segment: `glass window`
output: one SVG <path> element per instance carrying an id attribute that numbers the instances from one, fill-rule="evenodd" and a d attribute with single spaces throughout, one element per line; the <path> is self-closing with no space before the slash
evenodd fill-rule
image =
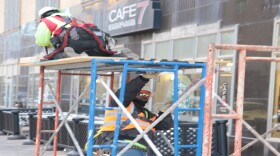
<path id="1" fill-rule="evenodd" d="M 234 44 L 235 42 L 235 38 L 234 31 L 228 31 L 226 32 L 222 32 L 221 35 L 221 43 L 224 44 Z M 220 55 L 233 55 L 233 52 L 235 51 L 231 50 L 232 51 L 226 50 L 221 50 Z"/>
<path id="2" fill-rule="evenodd" d="M 156 45 L 156 59 L 171 59 L 171 52 L 169 47 L 170 47 L 169 41 L 164 41 L 162 42 L 157 42 Z"/>
<path id="3" fill-rule="evenodd" d="M 276 116 L 276 115 L 280 116 L 280 64 L 278 63 L 276 63 L 275 79 L 275 83 L 274 98 L 274 102 L 273 115 Z M 273 132 L 272 135 L 274 137 L 280 137 L 280 133 L 278 132 Z M 272 120 L 273 125 L 277 124 L 278 123 L 279 125 L 279 120 L 277 120 L 276 118 Z M 280 57 L 278 54 L 278 58 Z"/>
<path id="4" fill-rule="evenodd" d="M 13 77 L 5 77 L 4 88 L 5 89 L 3 97 L 5 107 L 11 107 L 12 105 L 13 97 L 12 99 L 13 93 L 12 78 Z"/>
<path id="5" fill-rule="evenodd" d="M 280 44 L 280 23 L 277 23 L 277 28 L 278 32 L 277 37 L 277 46 L 279 46 Z"/>
<path id="6" fill-rule="evenodd" d="M 278 116 L 279 118 L 280 114 L 280 64 L 278 61 L 275 66 L 275 72 L 274 93 L 273 112 L 273 116 L 272 123 L 273 127 L 280 122 L 277 118 L 274 117 Z M 279 46 L 280 44 L 280 25 L 278 22 L 276 25 L 277 32 L 276 39 L 276 45 L 274 46 Z M 272 132 L 272 137 L 280 138 L 280 132 L 278 131 L 274 131 L 276 132 Z M 276 54 L 277 58 L 280 58 L 280 55 Z"/>
<path id="7" fill-rule="evenodd" d="M 153 59 L 154 57 L 154 52 L 152 43 L 148 43 L 150 44 L 144 44 L 144 58 L 147 59 Z"/>
<path id="8" fill-rule="evenodd" d="M 26 101 L 27 103 L 27 108 L 36 108 L 38 103 L 39 103 L 39 88 L 40 78 L 39 74 L 29 74 L 28 93 Z M 48 104 L 42 105 L 45 107 L 52 107 L 53 105 L 53 99 L 49 88 L 47 84 L 47 82 L 45 82 L 44 91 L 44 102 L 50 103 Z M 56 87 L 55 89 L 57 77 L 56 74 L 57 73 L 46 73 L 45 71 L 45 80 L 46 78 L 49 82 L 52 88 L 52 90 L 55 94 L 56 92 Z"/>
<path id="9" fill-rule="evenodd" d="M 154 114 L 159 112 L 159 108 L 164 106 L 164 104 L 172 104 L 173 102 L 174 90 L 174 77 L 173 73 L 168 73 L 162 72 L 164 73 L 161 73 L 158 80 L 156 81 L 155 86 L 155 91 L 153 97 L 153 106 L 152 110 Z M 200 80 L 201 74 L 201 69 L 195 70 L 197 69 L 187 69 L 184 71 L 180 71 L 180 73 L 178 76 L 179 81 L 178 86 L 178 94 L 179 96 L 186 92 L 190 87 L 198 81 Z M 198 108 L 199 106 L 199 89 L 193 93 L 183 102 L 179 105 L 179 107 L 184 108 Z M 197 121 L 198 112 L 183 111 L 178 113 L 180 114 L 179 119 L 179 120 L 184 121 Z"/>
<path id="10" fill-rule="evenodd" d="M 104 86 L 97 79 L 96 84 L 96 106 L 105 106 L 106 102 L 110 99 L 107 99 L 107 92 Z M 78 109 L 78 113 L 81 114 L 88 114 L 89 110 L 90 94 L 90 90 L 88 90 L 83 97 L 79 104 Z M 79 91 L 79 95 L 83 92 L 86 87 L 90 84 L 90 80 L 91 80 L 90 76 L 80 76 L 80 82 Z M 110 81 L 110 76 L 100 76 L 100 77 L 106 84 L 106 81 L 108 86 Z M 114 85 L 118 85 L 119 83 L 118 74 L 114 75 Z M 104 114 L 104 110 L 96 110 L 96 116 L 103 116 Z M 116 87 L 118 90 L 118 86 L 116 86 L 112 87 L 114 88 Z M 114 89 L 113 90 L 114 93 Z"/>
<path id="11" fill-rule="evenodd" d="M 19 21 L 20 23 L 20 0 L 5 0 L 4 3 L 4 15 L 5 19 L 4 26 L 4 30 L 6 31 L 18 28 L 20 24 Z"/>
<path id="12" fill-rule="evenodd" d="M 1 84 L 0 89 L 0 106 L 4 107 L 5 105 L 4 104 L 5 90 L 5 77 L 0 77 L 0 86 Z"/>
<path id="13" fill-rule="evenodd" d="M 13 32 L 15 33 L 12 33 L 6 36 L 5 40 L 4 41 L 4 61 L 10 60 L 14 60 L 12 61 L 16 62 L 19 56 L 20 50 L 20 39 L 19 35 L 21 35 L 17 32 Z"/>
<path id="14" fill-rule="evenodd" d="M 211 43 L 216 43 L 216 34 L 211 34 L 207 35 L 203 35 L 198 37 L 197 50 L 197 58 L 203 57 L 207 57 L 208 49 L 208 45 Z"/>
<path id="15" fill-rule="evenodd" d="M 28 76 L 26 75 L 19 75 L 18 78 L 17 94 L 16 101 L 14 101 L 22 105 L 20 106 L 22 107 L 26 107 L 27 103 L 26 104 L 27 100 L 26 102 L 27 98 L 27 92 L 28 88 L 27 90 L 28 86 L 25 84 L 28 84 Z"/>
<path id="16" fill-rule="evenodd" d="M 174 40 L 173 47 L 173 59 L 181 59 L 194 58 L 194 38 L 186 38 L 182 39 L 178 39 Z"/>
<path id="17" fill-rule="evenodd" d="M 232 71 L 232 63 L 228 63 L 226 64 L 220 64 L 219 67 L 218 77 L 219 79 L 218 84 L 217 93 L 221 99 L 225 102 L 230 105 L 231 101 L 230 102 L 231 98 L 230 97 L 232 89 L 231 88 L 233 72 Z M 223 114 L 227 114 L 229 113 L 227 109 L 218 101 L 217 100 L 216 111 L 218 113 Z M 229 62 L 232 60 L 224 60 Z"/>

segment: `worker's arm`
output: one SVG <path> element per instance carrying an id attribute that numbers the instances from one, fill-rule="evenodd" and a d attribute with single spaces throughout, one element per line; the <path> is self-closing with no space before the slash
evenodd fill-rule
<path id="1" fill-rule="evenodd" d="M 123 103 L 126 108 L 136 96 L 149 80 L 150 79 L 145 78 L 141 76 L 139 76 L 137 77 L 126 84 L 125 90 L 124 101 Z M 115 106 L 116 107 L 117 105 L 115 101 L 113 100 L 112 99 L 111 106 Z M 120 91 L 120 89 L 117 89 L 119 90 L 115 93 L 117 97 L 119 97 Z"/>
<path id="2" fill-rule="evenodd" d="M 44 22 L 41 22 L 37 27 L 37 29 L 35 35 L 36 43 L 38 46 L 47 47 L 51 47 L 52 45 L 50 41 L 51 36 L 51 32 L 50 31 Z"/>
<path id="3" fill-rule="evenodd" d="M 162 118 L 164 119 L 160 121 L 155 127 L 156 130 L 167 130 L 173 127 L 174 126 L 173 119 L 171 114 L 169 114 L 164 118 Z M 163 114 L 163 112 L 159 112 L 159 116 Z"/>
<path id="4" fill-rule="evenodd" d="M 173 124 L 173 119 L 171 114 L 169 114 L 159 122 L 154 128 L 157 130 L 167 130 L 173 127 L 174 123 Z M 157 118 L 163 114 L 164 113 L 160 111 L 159 114 L 159 116 L 157 116 L 148 110 L 149 109 L 143 108 L 142 107 L 142 112 L 146 112 L 143 114 L 147 115 L 145 117 L 148 119 L 154 118 L 156 116 L 156 118 Z"/>

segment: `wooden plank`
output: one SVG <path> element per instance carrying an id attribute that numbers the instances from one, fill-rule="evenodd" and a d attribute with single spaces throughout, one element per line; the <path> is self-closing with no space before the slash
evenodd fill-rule
<path id="1" fill-rule="evenodd" d="M 36 62 L 40 61 L 39 57 L 35 56 L 31 57 L 24 57 L 20 58 L 18 64 L 21 66 L 30 66 L 35 62 Z"/>
<path id="2" fill-rule="evenodd" d="M 52 66 L 66 64 L 78 63 L 87 62 L 91 61 L 93 58 L 96 59 L 108 59 L 119 60 L 123 59 L 121 60 L 125 60 L 128 58 L 122 57 L 94 57 L 82 56 L 79 56 L 75 57 L 67 58 L 55 60 L 49 60 L 38 62 L 33 62 L 32 66 Z"/>
<path id="3" fill-rule="evenodd" d="M 52 66 L 70 64 L 81 63 L 86 62 L 90 62 L 93 58 L 96 59 L 111 59 L 116 61 L 121 60 L 131 59 L 135 60 L 139 60 L 139 58 L 134 59 L 136 58 L 117 57 L 102 57 L 98 56 L 94 57 L 84 56 L 80 56 L 68 58 L 61 59 L 55 60 L 40 60 L 38 56 L 34 56 L 36 57 L 28 57 L 20 58 L 19 65 L 22 66 Z M 184 62 L 188 62 L 192 63 L 201 62 L 206 62 L 206 60 L 202 60 L 186 59 L 173 59 L 175 60 L 170 59 L 166 59 L 160 60 L 152 59 L 150 60 L 157 61 L 167 61 Z M 217 61 L 217 63 L 228 63 L 232 61 L 226 61 L 222 60 L 224 61 Z M 148 59 L 147 61 L 149 61 Z"/>

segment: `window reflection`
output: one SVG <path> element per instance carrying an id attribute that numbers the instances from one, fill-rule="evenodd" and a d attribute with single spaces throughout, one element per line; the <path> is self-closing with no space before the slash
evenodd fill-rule
<path id="1" fill-rule="evenodd" d="M 167 103 L 173 104 L 174 92 L 174 74 L 172 73 L 167 73 L 163 72 L 165 73 L 161 73 L 155 84 L 155 91 L 153 105 L 153 111 L 154 113 L 158 113 L 160 107 Z M 197 82 L 201 79 L 201 69 L 187 69 L 183 71 L 182 70 L 179 72 L 178 79 L 179 80 L 178 87 L 178 96 L 182 95 L 189 89 Z M 179 108 L 199 108 L 199 102 L 200 90 L 198 89 L 187 98 L 180 104 L 179 103 Z M 179 120 L 184 121 L 188 121 L 192 122 L 197 121 L 198 113 L 196 112 L 187 111 L 178 112 L 180 113 Z"/>
<path id="2" fill-rule="evenodd" d="M 211 43 L 216 43 L 216 34 L 210 34 L 208 35 L 203 35 L 198 37 L 197 50 L 197 58 L 202 57 L 206 57 L 207 55 L 208 49 L 208 45 Z"/>
<path id="3" fill-rule="evenodd" d="M 173 51 L 173 59 L 193 59 L 194 57 L 194 38 L 185 38 L 181 39 L 178 39 L 174 40 Z"/>

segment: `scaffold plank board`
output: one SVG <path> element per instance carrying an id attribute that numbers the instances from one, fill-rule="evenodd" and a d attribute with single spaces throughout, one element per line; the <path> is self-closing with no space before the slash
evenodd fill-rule
<path id="1" fill-rule="evenodd" d="M 96 57 L 80 56 L 76 56 L 78 57 L 63 58 L 65 59 L 51 60 L 40 61 L 34 62 L 36 61 L 30 62 L 35 59 L 31 57 L 29 58 L 21 58 L 20 63 L 20 65 L 31 66 L 50 66 L 66 64 L 76 63 L 85 62 L 90 62 L 93 58 L 96 59 L 111 59 L 115 60 L 128 59 L 124 57 Z"/>
<path id="2" fill-rule="evenodd" d="M 91 61 L 92 59 L 101 60 L 115 60 L 113 61 L 118 62 L 121 60 L 136 60 L 160 62 L 187 62 L 192 63 L 201 62 L 207 62 L 204 60 L 188 60 L 184 59 L 180 60 L 169 60 L 165 59 L 163 60 L 159 60 L 153 59 L 145 60 L 141 58 L 136 58 L 116 57 L 101 57 L 77 56 L 79 57 L 74 57 L 55 60 L 38 60 L 38 57 L 35 57 L 21 58 L 19 64 L 21 66 L 43 66 L 47 68 L 45 69 L 52 70 L 80 70 L 80 71 L 84 70 L 89 71 L 91 67 Z M 102 64 L 97 65 L 99 66 L 98 71 L 111 71 L 109 72 L 121 71 L 123 67 L 122 65 L 116 65 L 112 66 L 107 64 Z M 139 64 L 137 65 L 132 66 L 134 67 L 143 67 L 143 65 Z M 149 66 L 155 68 L 160 66 L 154 65 L 156 66 Z M 168 66 L 164 66 L 164 68 L 169 68 Z"/>

